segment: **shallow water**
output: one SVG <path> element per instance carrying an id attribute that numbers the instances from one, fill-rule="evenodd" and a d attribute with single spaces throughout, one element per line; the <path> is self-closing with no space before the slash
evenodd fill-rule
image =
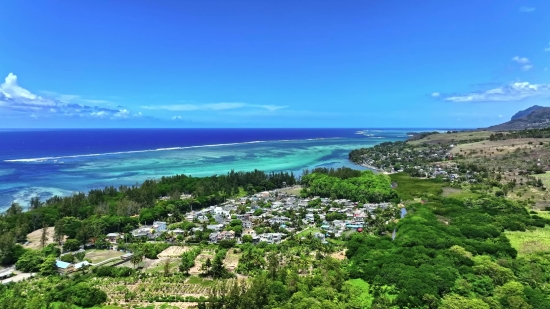
<path id="1" fill-rule="evenodd" d="M 43 200 L 56 195 L 68 195 L 74 192 L 109 186 L 132 185 L 147 180 L 175 174 L 186 174 L 196 176 L 207 176 L 217 174 L 225 174 L 231 170 L 246 171 L 257 169 L 267 171 L 293 171 L 298 176 L 304 168 L 345 166 L 362 168 L 348 161 L 348 152 L 359 147 L 369 147 L 385 141 L 402 140 L 406 138 L 403 130 L 379 130 L 369 133 L 357 134 L 357 130 L 349 129 L 335 133 L 327 139 L 315 139 L 318 132 L 311 133 L 311 138 L 294 140 L 234 143 L 230 140 L 222 145 L 189 145 L 150 149 L 139 149 L 137 144 L 132 150 L 111 144 L 103 153 L 89 146 L 64 152 L 62 148 L 48 151 L 41 149 L 40 156 L 32 156 L 32 151 L 26 149 L 24 157 L 15 150 L 10 153 L 4 149 L 0 157 L 0 210 L 5 210 L 13 200 L 26 206 L 31 197 L 38 196 Z"/>

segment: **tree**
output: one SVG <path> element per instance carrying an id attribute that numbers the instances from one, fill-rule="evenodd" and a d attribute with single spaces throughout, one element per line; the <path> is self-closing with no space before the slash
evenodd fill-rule
<path id="1" fill-rule="evenodd" d="M 201 265 L 201 270 L 203 271 L 203 275 L 207 276 L 211 274 L 211 270 L 212 264 L 210 258 L 207 258 L 207 259 L 204 264 Z"/>
<path id="2" fill-rule="evenodd" d="M 277 277 L 277 273 L 279 269 L 279 259 L 277 255 L 277 253 L 273 252 L 269 254 L 267 258 L 268 262 L 268 266 L 267 266 L 269 273 L 269 275 L 271 279 L 275 279 Z"/>
<path id="3" fill-rule="evenodd" d="M 27 250 L 18 260 L 15 265 L 17 270 L 24 272 L 38 272 L 40 269 L 40 267 L 44 260 L 44 258 L 40 252 L 33 250 Z"/>
<path id="4" fill-rule="evenodd" d="M 163 268 L 163 272 L 165 277 L 171 276 L 170 275 L 170 261 L 171 260 L 167 259 L 164 261 Z"/>
<path id="5" fill-rule="evenodd" d="M 195 258 L 200 254 L 201 250 L 200 248 L 197 248 L 183 253 L 180 266 L 179 267 L 180 271 L 185 273 L 187 276 L 189 271 L 195 264 Z"/>
<path id="6" fill-rule="evenodd" d="M 139 251 L 135 251 L 137 252 L 134 252 L 130 260 L 131 262 L 134 266 L 134 268 L 143 261 L 144 257 L 144 256 L 143 252 Z"/>
<path id="7" fill-rule="evenodd" d="M 220 278 L 224 278 L 227 274 L 227 271 L 224 266 L 223 261 L 221 256 L 217 254 L 214 259 L 214 261 L 212 264 L 211 270 L 211 274 L 214 279 Z"/>
<path id="8" fill-rule="evenodd" d="M 456 294 L 447 294 L 443 299 L 439 308 L 440 309 L 488 309 L 491 307 L 481 299 L 471 298 L 464 297 Z"/>
<path id="9" fill-rule="evenodd" d="M 86 254 L 85 251 L 79 251 L 81 252 L 77 252 L 74 256 L 78 261 L 84 261 L 85 255 Z"/>
<path id="10" fill-rule="evenodd" d="M 22 213 L 23 212 L 23 208 L 18 204 L 19 203 L 13 202 L 6 212 L 6 216 L 10 217 L 18 215 Z"/>
<path id="11" fill-rule="evenodd" d="M 242 238 L 242 242 L 245 243 L 252 243 L 253 239 L 251 235 L 243 235 Z"/>
<path id="12" fill-rule="evenodd" d="M 61 250 L 56 246 L 57 245 L 53 243 L 48 245 L 42 249 L 42 253 L 45 257 L 52 256 L 57 257 L 61 254 Z"/>
<path id="13" fill-rule="evenodd" d="M 69 253 L 69 254 L 62 255 L 60 258 L 61 261 L 69 263 L 73 263 L 75 261 L 75 257 L 74 255 Z"/>
<path id="14" fill-rule="evenodd" d="M 67 239 L 63 245 L 63 248 L 64 252 L 70 252 L 78 250 L 80 247 L 80 243 L 78 240 L 74 239 Z"/>
<path id="15" fill-rule="evenodd" d="M 30 210 L 34 210 L 39 208 L 43 205 L 42 204 L 39 197 L 37 195 L 36 197 L 32 197 L 30 201 Z"/>
<path id="16" fill-rule="evenodd" d="M 69 288 L 68 294 L 71 300 L 75 305 L 85 307 L 92 307 L 101 304 L 107 300 L 107 296 L 106 293 L 99 289 L 94 287 L 90 287 L 86 282 L 81 282 Z"/>
<path id="17" fill-rule="evenodd" d="M 40 268 L 40 273 L 45 276 L 53 275 L 57 273 L 56 257 L 50 256 L 51 257 L 47 257 L 41 265 Z"/>
<path id="18" fill-rule="evenodd" d="M 0 236 L 0 265 L 8 265 L 13 263 L 17 260 L 18 256 L 16 256 L 16 252 L 17 246 L 22 247 L 16 244 L 15 238 L 13 233 L 2 233 Z"/>
<path id="19" fill-rule="evenodd" d="M 42 249 L 44 248 L 48 240 L 48 229 L 47 225 L 44 224 L 41 233 L 40 244 Z"/>

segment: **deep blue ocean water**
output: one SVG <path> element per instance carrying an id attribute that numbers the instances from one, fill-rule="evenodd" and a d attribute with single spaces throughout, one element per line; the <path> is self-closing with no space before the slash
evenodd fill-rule
<path id="1" fill-rule="evenodd" d="M 299 173 L 302 169 L 323 166 L 331 167 L 356 166 L 347 161 L 349 151 L 356 148 L 369 147 L 384 141 L 404 140 L 409 130 L 401 129 L 370 130 L 360 129 L 81 129 L 77 130 L 0 130 L 0 212 L 14 200 L 26 206 L 31 197 L 38 196 L 43 200 L 55 195 L 66 195 L 79 191 L 85 192 L 94 188 L 102 188 L 109 185 L 130 185 L 139 183 L 146 179 L 182 173 L 199 176 L 227 173 L 231 169 L 238 170 L 292 171 Z"/>

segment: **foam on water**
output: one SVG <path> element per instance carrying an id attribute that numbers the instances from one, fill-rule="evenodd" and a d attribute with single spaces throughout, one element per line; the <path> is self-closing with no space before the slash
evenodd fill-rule
<path id="1" fill-rule="evenodd" d="M 142 182 L 147 179 L 153 179 L 176 174 L 185 174 L 199 177 L 224 174 L 232 170 L 239 171 L 250 171 L 256 169 L 267 171 L 292 171 L 298 176 L 304 168 L 353 166 L 358 167 L 348 161 L 348 153 L 353 149 L 372 146 L 381 142 L 396 140 L 397 132 L 388 137 L 373 138 L 356 136 L 352 138 L 322 139 L 311 138 L 298 140 L 254 141 L 239 143 L 211 144 L 200 146 L 178 147 L 167 147 L 148 150 L 126 151 L 66 156 L 56 156 L 26 159 L 10 159 L 0 163 L 4 165 L 0 171 L 10 170 L 10 174 L 3 176 L 0 180 L 0 211 L 4 210 L 14 200 L 26 206 L 31 197 L 38 196 L 43 200 L 56 195 L 64 196 L 79 191 L 85 192 L 107 186 L 134 185 Z"/>
<path id="2" fill-rule="evenodd" d="M 160 148 L 156 149 L 140 150 L 129 151 L 119 152 L 112 152 L 93 154 L 87 154 L 64 156 L 34 158 L 12 159 L 4 160 L 4 162 L 38 162 L 55 161 L 60 159 L 73 158 L 77 158 L 92 157 L 112 155 L 131 154 L 164 151 L 168 151 L 190 149 L 202 148 L 211 147 L 234 146 L 242 145 L 263 143 L 272 142 L 283 142 L 302 141 L 300 140 L 275 140 L 273 141 L 254 141 L 234 143 L 215 144 L 194 146 L 178 147 Z M 333 138 L 323 138 L 305 139 L 306 141 L 323 140 L 340 139 L 340 137 L 335 137 Z"/>

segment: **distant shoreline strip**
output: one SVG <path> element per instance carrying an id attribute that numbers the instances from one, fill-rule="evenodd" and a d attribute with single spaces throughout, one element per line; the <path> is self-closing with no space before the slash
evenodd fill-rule
<path id="1" fill-rule="evenodd" d="M 151 152 L 166 151 L 179 150 L 201 148 L 214 147 L 231 146 L 248 144 L 252 144 L 274 142 L 284 142 L 305 141 L 323 140 L 338 139 L 342 139 L 342 137 L 332 137 L 328 138 L 316 138 L 304 139 L 282 140 L 251 141 L 247 142 L 231 143 L 218 144 L 204 145 L 177 147 L 163 148 L 144 150 L 140 150 L 117 152 L 111 152 L 95 154 L 69 155 L 71 156 L 44 157 L 38 158 L 18 159 L 14 159 L 4 160 L 3 162 L 11 163 L 24 162 L 41 162 L 69 158 L 90 157 L 125 154 L 142 153 Z"/>

